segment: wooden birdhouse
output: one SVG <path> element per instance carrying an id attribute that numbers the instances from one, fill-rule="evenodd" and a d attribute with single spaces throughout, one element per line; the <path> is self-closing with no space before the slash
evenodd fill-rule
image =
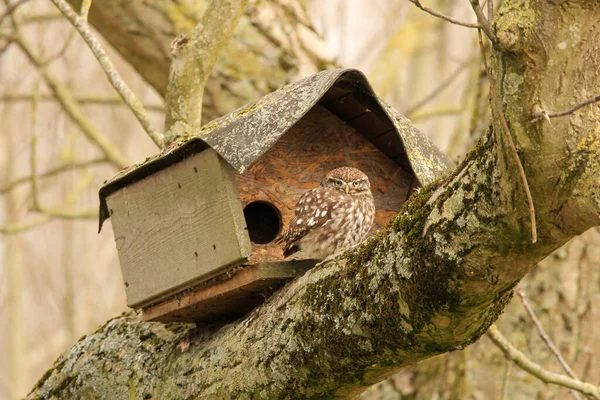
<path id="1" fill-rule="evenodd" d="M 355 70 L 333 70 L 321 72 L 277 90 L 254 103 L 207 124 L 197 136 L 176 144 L 141 164 L 122 171 L 100 189 L 100 226 L 110 216 L 123 275 L 128 306 L 142 309 L 145 320 L 172 321 L 192 321 L 245 313 L 262 302 L 270 293 L 314 264 L 312 260 L 284 259 L 281 246 L 275 240 L 294 215 L 295 205 L 302 193 L 317 186 L 329 170 L 341 166 L 355 166 L 369 175 L 377 210 L 374 230 L 379 229 L 396 213 L 415 188 L 429 183 L 437 176 L 452 169 L 452 162 L 405 118 L 377 98 L 363 74 Z"/>

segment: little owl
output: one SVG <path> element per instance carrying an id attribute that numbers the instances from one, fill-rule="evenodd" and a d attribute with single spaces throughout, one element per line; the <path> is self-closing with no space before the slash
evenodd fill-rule
<path id="1" fill-rule="evenodd" d="M 357 245 L 365 240 L 372 226 L 375 213 L 374 199 L 370 190 L 370 183 L 366 174 L 356 168 L 348 167 L 340 167 L 329 172 L 319 186 L 303 194 L 296 206 L 295 215 L 280 240 L 285 244 L 284 253 L 286 257 L 300 250 L 306 258 L 311 258 L 320 260 L 332 258 Z"/>

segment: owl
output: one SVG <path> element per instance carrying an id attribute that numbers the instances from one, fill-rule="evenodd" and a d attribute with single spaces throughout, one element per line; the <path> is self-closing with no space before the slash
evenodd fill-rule
<path id="1" fill-rule="evenodd" d="M 284 243 L 284 253 L 285 258 L 298 251 L 302 251 L 304 257 L 321 260 L 330 259 L 359 244 L 365 240 L 372 226 L 375 213 L 375 206 L 368 176 L 358 169 L 350 167 L 340 167 L 329 172 L 319 186 L 303 194 L 296 205 L 295 215 L 279 241 Z"/>

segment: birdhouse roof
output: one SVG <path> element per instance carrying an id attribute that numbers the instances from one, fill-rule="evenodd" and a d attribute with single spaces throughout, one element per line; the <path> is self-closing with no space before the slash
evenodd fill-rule
<path id="1" fill-rule="evenodd" d="M 351 126 L 391 159 L 405 169 L 414 173 L 422 186 L 453 169 L 453 162 L 424 135 L 415 128 L 410 121 L 386 103 L 377 97 L 363 73 L 353 68 L 323 71 L 288 85 L 264 96 L 256 102 L 210 122 L 203 127 L 197 135 L 174 143 L 162 152 L 148 158 L 141 163 L 127 168 L 119 172 L 100 189 L 100 228 L 110 214 L 105 200 L 108 195 L 207 148 L 212 148 L 237 171 L 242 173 L 264 154 L 297 122 L 316 104 L 327 109 Z"/>

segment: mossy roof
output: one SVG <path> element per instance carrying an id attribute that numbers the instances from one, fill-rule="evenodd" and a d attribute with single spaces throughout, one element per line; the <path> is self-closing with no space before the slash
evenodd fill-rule
<path id="1" fill-rule="evenodd" d="M 354 69 L 338 69 L 320 72 L 288 85 L 266 95 L 257 101 L 210 122 L 203 127 L 197 135 L 174 143 L 163 151 L 119 172 L 100 189 L 100 228 L 109 215 L 106 198 L 110 194 L 207 148 L 212 148 L 237 171 L 242 173 L 264 154 L 297 122 L 316 104 L 324 107 L 354 128 L 397 164 L 414 173 L 421 185 L 426 185 L 442 174 L 449 172 L 454 166 L 453 162 L 442 152 L 406 118 L 378 97 L 362 72 Z"/>

